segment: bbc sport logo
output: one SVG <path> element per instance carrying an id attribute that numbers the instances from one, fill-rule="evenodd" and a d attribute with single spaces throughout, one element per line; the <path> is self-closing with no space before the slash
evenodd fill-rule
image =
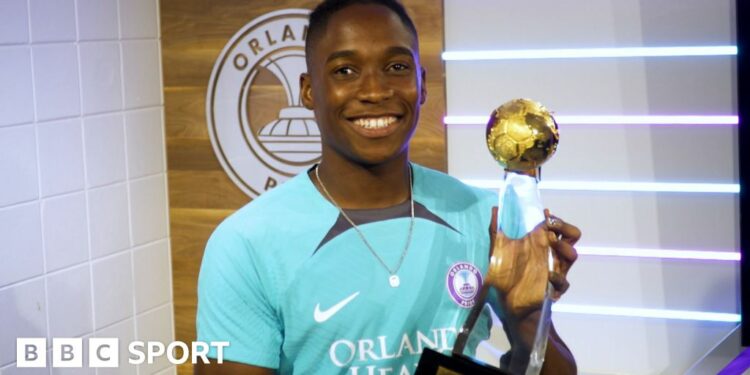
<path id="1" fill-rule="evenodd" d="M 133 341 L 128 344 L 128 363 L 135 365 L 146 363 L 152 364 L 156 358 L 165 356 L 170 363 L 177 365 L 183 364 L 189 360 L 195 365 L 200 358 L 201 363 L 208 363 L 208 354 L 211 347 L 215 347 L 215 359 L 217 363 L 223 363 L 224 348 L 229 347 L 229 342 L 222 341 L 210 342 L 191 342 L 189 346 L 186 342 L 177 341 L 166 344 L 156 341 Z M 52 338 L 52 360 L 51 367 L 56 368 L 83 368 L 84 349 L 82 338 Z M 120 363 L 119 338 L 88 338 L 88 359 L 87 368 L 107 368 L 118 367 Z M 17 347 L 16 356 L 18 368 L 32 368 L 47 367 L 47 338 L 17 338 L 16 343 Z M 181 354 L 176 354 L 179 347 Z"/>

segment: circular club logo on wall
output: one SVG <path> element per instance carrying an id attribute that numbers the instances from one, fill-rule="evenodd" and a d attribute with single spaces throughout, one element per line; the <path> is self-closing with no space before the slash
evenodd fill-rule
<path id="1" fill-rule="evenodd" d="M 446 286 L 451 297 L 459 306 L 466 308 L 470 308 L 474 306 L 476 297 L 482 285 L 483 280 L 482 275 L 478 268 L 473 264 L 466 262 L 459 262 L 454 264 L 450 267 L 446 276 Z"/>
<path id="2" fill-rule="evenodd" d="M 321 147 L 320 136 L 313 112 L 303 107 L 300 98 L 299 77 L 306 69 L 304 46 L 307 33 L 309 9 L 285 9 L 268 13 L 249 22 L 232 37 L 222 51 L 214 66 L 209 83 L 206 103 L 207 123 L 212 146 L 223 168 L 235 184 L 251 197 L 255 197 L 310 167 L 320 159 Z"/>

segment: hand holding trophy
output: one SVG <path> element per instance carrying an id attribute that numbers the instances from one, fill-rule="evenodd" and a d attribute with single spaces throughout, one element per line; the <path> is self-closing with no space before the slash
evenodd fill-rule
<path id="1" fill-rule="evenodd" d="M 514 326 L 527 315 L 535 312 L 541 306 L 536 333 L 531 344 L 527 338 L 510 338 L 523 347 L 530 347 L 530 355 L 526 374 L 538 374 L 543 364 L 551 319 L 551 305 L 554 286 L 548 281 L 554 269 L 553 255 L 549 245 L 558 239 L 546 226 L 553 223 L 542 205 L 537 186 L 541 173 L 541 167 L 556 151 L 559 140 L 558 126 L 549 111 L 540 104 L 526 99 L 517 99 L 506 103 L 493 112 L 487 127 L 487 142 L 490 152 L 505 170 L 505 182 L 501 188 L 499 206 L 500 224 L 493 222 L 492 229 L 498 231 L 493 237 L 493 250 L 485 284 L 498 289 L 500 295 L 501 305 L 507 314 L 507 324 Z"/>
<path id="2" fill-rule="evenodd" d="M 505 179 L 499 193 L 498 211 L 494 212 L 491 227 L 492 245 L 490 262 L 475 304 L 457 338 L 450 358 L 431 351 L 424 353 L 417 372 L 427 374 L 496 374 L 505 372 L 476 363 L 463 356 L 469 337 L 490 295 L 494 296 L 503 313 L 503 327 L 513 348 L 509 363 L 503 364 L 513 373 L 538 374 L 541 370 L 545 356 L 551 322 L 551 301 L 568 287 L 564 275 L 575 259 L 575 251 L 572 246 L 580 235 L 578 229 L 550 216 L 543 207 L 537 186 L 541 173 L 540 166 L 555 153 L 559 139 L 558 126 L 548 110 L 538 103 L 527 99 L 515 99 L 504 104 L 492 112 L 486 131 L 487 145 L 491 154 L 504 169 Z M 567 236 L 566 229 L 576 232 Z M 496 293 L 490 294 L 490 289 L 495 289 Z"/>

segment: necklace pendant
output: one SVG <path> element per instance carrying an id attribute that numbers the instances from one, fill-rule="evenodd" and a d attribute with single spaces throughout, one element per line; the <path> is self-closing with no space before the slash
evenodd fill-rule
<path id="1" fill-rule="evenodd" d="M 391 275 L 389 278 L 389 283 L 391 287 L 395 288 L 399 286 L 400 284 L 400 279 L 398 275 Z"/>

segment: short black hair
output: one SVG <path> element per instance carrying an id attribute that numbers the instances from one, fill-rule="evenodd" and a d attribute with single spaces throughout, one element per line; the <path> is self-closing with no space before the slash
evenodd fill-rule
<path id="1" fill-rule="evenodd" d="M 407 28 L 413 35 L 418 44 L 418 39 L 416 27 L 402 4 L 397 0 L 325 0 L 313 9 L 310 15 L 305 44 L 305 50 L 306 56 L 311 56 L 312 47 L 314 42 L 320 37 L 325 30 L 330 19 L 334 14 L 341 10 L 353 5 L 364 4 L 375 4 L 384 6 L 396 14 Z"/>

